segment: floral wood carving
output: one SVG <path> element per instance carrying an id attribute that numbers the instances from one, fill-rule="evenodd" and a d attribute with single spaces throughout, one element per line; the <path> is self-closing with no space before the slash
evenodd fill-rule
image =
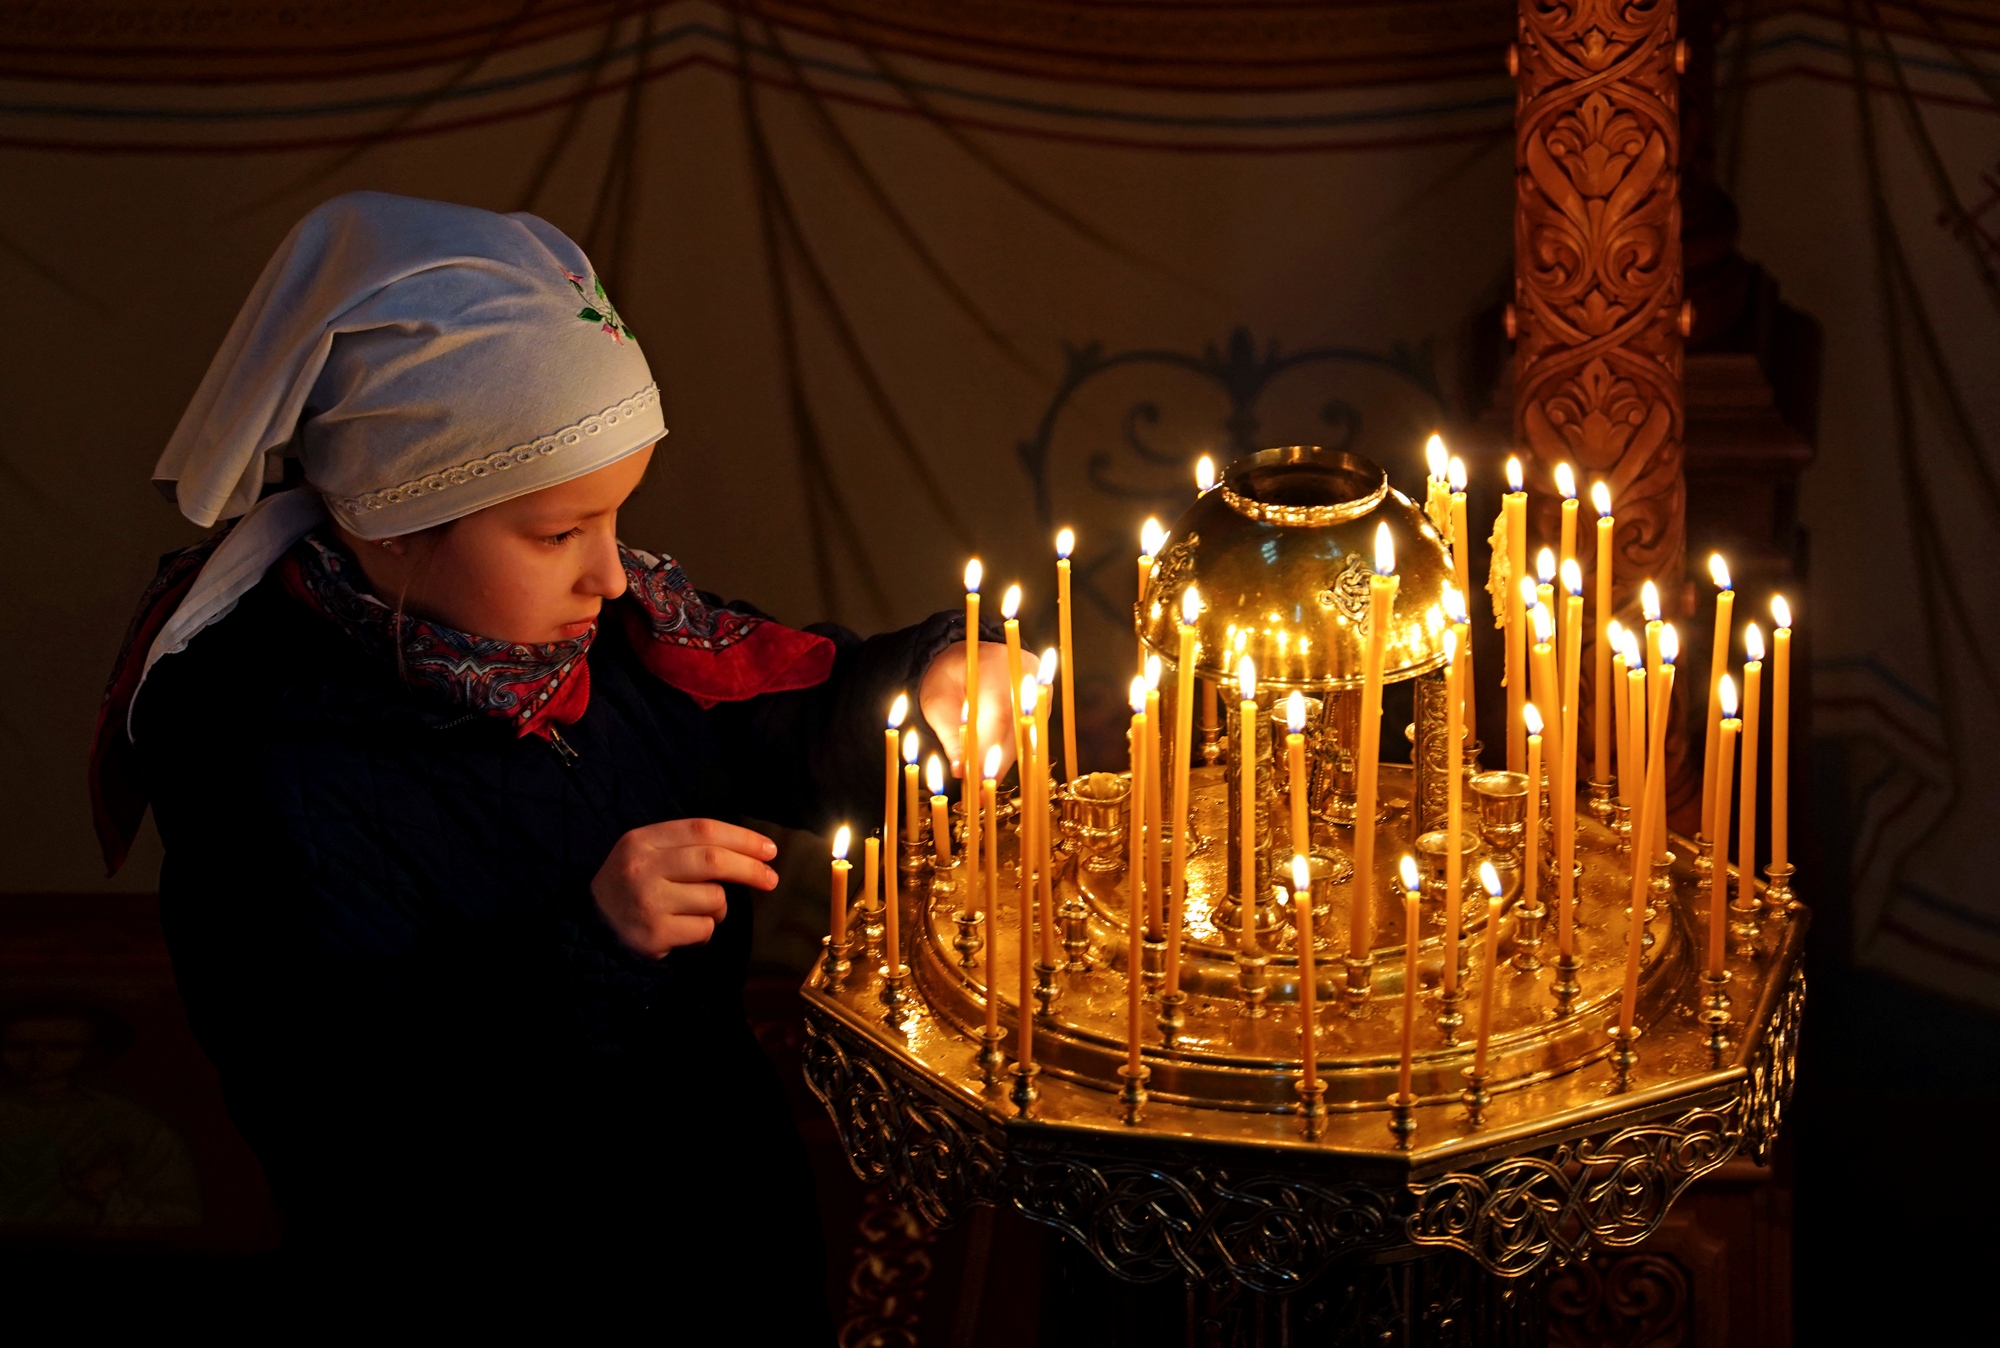
<path id="1" fill-rule="evenodd" d="M 1684 567 L 1683 316 L 1679 189 L 1679 111 L 1675 0 L 1523 0 L 1512 60 L 1517 77 L 1516 295 L 1509 313 L 1515 346 L 1515 436 L 1533 456 L 1537 532 L 1552 539 L 1557 531 L 1557 499 L 1548 493 L 1555 465 L 1569 460 L 1582 480 L 1608 479 L 1616 502 L 1614 581 L 1618 608 L 1630 608 L 1644 579 L 1655 578 L 1672 606 Z M 1586 519 L 1577 539 L 1580 557 L 1590 575 L 1596 538 Z"/>

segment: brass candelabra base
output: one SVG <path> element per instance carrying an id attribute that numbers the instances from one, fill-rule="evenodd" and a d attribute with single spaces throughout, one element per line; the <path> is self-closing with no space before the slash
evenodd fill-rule
<path id="1" fill-rule="evenodd" d="M 1581 987 L 1578 976 L 1583 965 L 1577 957 L 1559 955 L 1555 963 L 1557 977 L 1552 989 L 1556 1002 L 1556 1014 L 1558 1018 L 1565 1018 L 1574 1014 Z"/>
<path id="2" fill-rule="evenodd" d="M 1375 961 L 1371 958 L 1355 958 L 1350 956 L 1344 959 L 1345 981 L 1342 991 L 1343 1013 L 1350 1018 L 1363 1019 L 1369 1017 L 1371 1006 L 1371 988 Z"/>
<path id="3" fill-rule="evenodd" d="M 1118 1069 L 1118 1075 L 1123 1079 L 1125 1084 L 1118 1097 L 1123 1111 L 1122 1118 L 1126 1126 L 1136 1127 L 1144 1122 L 1144 1108 L 1148 1098 L 1146 1084 L 1150 1076 L 1150 1069 L 1142 1064 L 1135 1068 L 1129 1064 Z"/>
<path id="4" fill-rule="evenodd" d="M 1704 971 L 1701 977 L 1704 988 L 1701 1022 L 1708 1029 L 1708 1045 L 1713 1063 L 1719 1067 L 1729 1047 L 1728 1032 L 1732 1019 L 1728 991 L 1731 975 L 1727 968 L 1719 971 Z"/>
<path id="5" fill-rule="evenodd" d="M 1245 1016 L 1253 1019 L 1264 1017 L 1267 1013 L 1265 1002 L 1269 990 L 1267 978 L 1270 962 L 1269 957 L 1260 953 L 1238 951 L 1237 960 L 1240 995 Z"/>
<path id="6" fill-rule="evenodd" d="M 957 930 L 952 945 L 959 954 L 959 970 L 968 975 L 977 972 L 979 967 L 978 955 L 984 946 L 984 930 L 985 917 L 984 913 L 959 911 L 954 914 L 954 923 Z"/>
<path id="7" fill-rule="evenodd" d="M 1635 1045 L 1641 1034 L 1640 1028 L 1636 1026 L 1626 1029 L 1614 1023 L 1610 1033 L 1613 1045 L 1610 1059 L 1614 1072 L 1613 1094 L 1623 1094 L 1630 1089 L 1632 1072 L 1640 1060 Z"/>
<path id="8" fill-rule="evenodd" d="M 1009 1096 L 1018 1117 L 1025 1118 L 1032 1117 L 1032 1110 L 1039 1097 L 1036 1080 L 1042 1069 L 1035 1063 L 1017 1061 L 1011 1070 L 1014 1083 Z"/>
<path id="9" fill-rule="evenodd" d="M 1485 1084 L 1491 1073 L 1469 1065 L 1463 1072 L 1467 1085 L 1460 1098 L 1466 1109 L 1468 1122 L 1473 1129 L 1484 1127 L 1484 1112 L 1492 1100 Z"/>
<path id="10" fill-rule="evenodd" d="M 1309 1083 L 1302 1077 L 1294 1084 L 1301 1098 L 1296 1108 L 1302 1120 L 1303 1134 L 1308 1141 L 1317 1142 L 1324 1134 L 1327 1117 L 1327 1110 L 1325 1102 L 1326 1084 L 1324 1080 L 1316 1078 Z"/>
<path id="11" fill-rule="evenodd" d="M 1391 1117 L 1388 1126 L 1397 1150 L 1406 1151 L 1411 1149 L 1417 1126 L 1414 1114 L 1416 1100 L 1413 1095 L 1400 1093 L 1390 1097 Z"/>
<path id="12" fill-rule="evenodd" d="M 820 967 L 821 971 L 819 986 L 828 991 L 838 991 L 844 984 L 852 968 L 851 957 L 855 951 L 855 944 L 851 941 L 834 942 L 830 936 L 822 938 L 823 955 Z"/>

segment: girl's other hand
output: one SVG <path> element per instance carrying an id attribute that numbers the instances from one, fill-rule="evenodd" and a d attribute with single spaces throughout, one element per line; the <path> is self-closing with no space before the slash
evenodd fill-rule
<path id="1" fill-rule="evenodd" d="M 932 661 L 919 686 L 919 707 L 947 753 L 953 777 L 963 777 L 961 719 L 966 700 L 965 683 L 966 642 L 960 641 L 948 646 Z M 981 642 L 979 658 L 979 739 L 982 757 L 988 747 L 999 745 L 1002 754 L 998 777 L 1003 779 L 1016 758 L 1014 727 L 1016 690 L 1010 689 L 1005 645 Z M 1034 654 L 1022 651 L 1023 676 L 1037 673 L 1040 663 Z"/>
<path id="2" fill-rule="evenodd" d="M 768 863 L 776 857 L 777 845 L 763 834 L 710 819 L 680 819 L 634 829 L 621 837 L 591 882 L 591 890 L 598 909 L 622 942 L 633 951 L 657 960 L 679 947 L 706 943 L 728 910 L 723 884 L 735 883 L 766 891 L 775 888 L 779 877 Z"/>

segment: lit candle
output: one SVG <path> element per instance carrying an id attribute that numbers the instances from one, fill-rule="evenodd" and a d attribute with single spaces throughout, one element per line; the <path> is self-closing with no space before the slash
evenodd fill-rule
<path id="1" fill-rule="evenodd" d="M 1304 742 L 1305 700 L 1302 692 L 1294 691 L 1287 699 L 1287 753 L 1292 847 L 1294 852 L 1303 855 L 1310 854 L 1310 827 L 1308 821 Z"/>
<path id="2" fill-rule="evenodd" d="M 1191 585 L 1182 595 L 1177 652 L 1177 699 L 1175 704 L 1173 826 L 1171 841 L 1171 880 L 1170 917 L 1167 934 L 1167 990 L 1179 991 L 1179 965 L 1186 887 L 1187 827 L 1192 749 L 1192 682 L 1198 647 L 1195 628 L 1202 606 L 1198 590 Z M 1157 776 L 1160 767 L 1156 757 L 1150 770 Z"/>
<path id="3" fill-rule="evenodd" d="M 1020 585 L 1009 585 L 1003 596 L 1001 608 L 1010 691 L 1022 687 L 1022 656 L 1018 615 L 1022 594 Z M 1032 703 L 1016 706 L 1016 716 L 1032 711 Z"/>
<path id="4" fill-rule="evenodd" d="M 1245 654 L 1238 663 L 1239 707 L 1239 732 L 1244 742 L 1239 755 L 1240 841 L 1241 917 L 1238 946 L 1244 954 L 1257 954 L 1256 923 L 1256 758 L 1256 670 L 1253 658 Z"/>
<path id="5" fill-rule="evenodd" d="M 1653 840 L 1665 832 L 1660 804 L 1665 765 L 1665 733 L 1678 644 L 1671 625 L 1663 625 L 1659 640 L 1662 673 L 1651 688 L 1645 783 L 1639 821 L 1634 837 L 1627 962 L 1619 1020 L 1621 1032 L 1630 1033 L 1634 1024 L 1650 868 L 1637 859 L 1652 854 Z"/>
<path id="6" fill-rule="evenodd" d="M 1164 546 L 1166 532 L 1156 519 L 1148 517 L 1141 529 L 1141 554 L 1138 559 L 1138 600 L 1137 609 L 1138 625 L 1143 631 L 1145 611 L 1150 595 L 1151 576 L 1159 549 Z M 1138 637 L 1138 658 L 1142 668 L 1147 653 L 1144 637 Z"/>
<path id="7" fill-rule="evenodd" d="M 1363 685 L 1355 760 L 1357 794 L 1353 846 L 1354 872 L 1349 954 L 1355 961 L 1369 958 L 1373 940 L 1372 894 L 1377 810 L 1385 644 L 1399 582 L 1395 569 L 1394 547 L 1387 523 L 1378 525 L 1364 641 Z"/>
<path id="8" fill-rule="evenodd" d="M 1655 692 L 1661 677 L 1661 643 L 1665 626 L 1661 620 L 1662 612 L 1657 587 L 1649 579 L 1642 588 L 1642 611 L 1646 617 L 1646 654 L 1649 692 Z M 1657 844 L 1651 855 L 1655 863 L 1664 861 L 1666 856 L 1666 830 L 1663 824 L 1653 832 Z M 1647 707 L 1647 723 L 1644 742 L 1649 744 L 1652 732 L 1651 719 L 1663 704 L 1670 711 L 1671 703 L 1659 704 L 1655 696 L 1649 696 Z M 1663 820 L 1665 774 L 1663 770 L 1653 788 L 1661 797 L 1656 803 Z"/>
<path id="9" fill-rule="evenodd" d="M 1594 781 L 1607 784 L 1613 780 L 1611 765 L 1611 689 L 1623 684 L 1613 678 L 1614 641 L 1610 631 L 1616 621 L 1611 617 L 1614 600 L 1613 538 L 1615 523 L 1608 484 L 1601 480 L 1592 485 L 1592 502 L 1598 513 L 1595 538 L 1595 574 L 1596 640 L 1594 646 Z"/>
<path id="10" fill-rule="evenodd" d="M 1204 495 L 1215 486 L 1216 477 L 1214 461 L 1209 455 L 1203 454 L 1197 461 L 1195 472 L 1198 495 Z"/>
<path id="11" fill-rule="evenodd" d="M 948 799 L 943 793 L 943 764 L 937 755 L 931 755 L 926 766 L 926 775 L 930 793 L 930 811 L 933 834 L 934 856 L 938 867 L 948 867 L 952 860 L 952 844 L 948 813 Z"/>
<path id="12" fill-rule="evenodd" d="M 1455 582 L 1464 602 L 1469 622 L 1473 591 L 1471 585 L 1471 553 L 1473 541 L 1467 521 L 1467 471 L 1461 458 L 1452 457 L 1448 466 L 1448 481 L 1451 489 L 1448 502 L 1452 524 L 1452 548 Z M 1464 703 L 1464 743 L 1469 744 L 1477 740 L 1474 658 L 1468 634 L 1460 655 L 1463 667 L 1459 693 Z M 1459 762 L 1463 763 L 1463 745 Z"/>
<path id="13" fill-rule="evenodd" d="M 1611 653 L 1610 677 L 1606 691 L 1610 692 L 1614 708 L 1615 741 L 1617 750 L 1617 764 L 1614 793 L 1617 800 L 1631 802 L 1631 760 L 1628 753 L 1629 711 L 1625 695 L 1628 667 L 1623 649 L 1627 634 L 1623 626 L 1614 619 L 1606 625 L 1602 638 Z"/>
<path id="14" fill-rule="evenodd" d="M 1045 963 L 1054 964 L 1056 939 L 1053 900 L 1052 807 L 1049 758 L 1052 748 L 1049 725 L 1053 697 L 1052 683 L 1057 673 L 1058 657 L 1054 649 L 1045 649 L 1042 653 L 1037 677 L 1036 722 L 1038 752 L 1036 788 L 1040 816 L 1037 822 L 1038 835 L 1043 958 Z"/>
<path id="15" fill-rule="evenodd" d="M 1212 679 L 1200 679 L 1202 714 L 1201 722 L 1205 742 L 1216 732 L 1219 713 L 1219 701 L 1216 682 Z"/>
<path id="16" fill-rule="evenodd" d="M 885 793 L 882 836 L 882 846 L 887 849 L 896 836 L 895 824 L 898 790 L 897 776 L 899 731 L 907 719 L 908 697 L 899 693 L 890 708 L 885 736 Z M 884 890 L 884 903 L 894 886 L 891 882 Z M 871 899 L 875 891 L 871 886 L 867 891 Z"/>
<path id="17" fill-rule="evenodd" d="M 1718 587 L 1704 747 L 1703 794 L 1701 828 L 1707 831 L 1715 814 L 1714 803 L 1719 783 L 1718 772 L 1729 771 L 1718 766 L 1720 723 L 1724 716 L 1718 699 L 1721 680 L 1726 677 L 1731 641 L 1734 596 L 1729 569 L 1722 555 L 1714 552 L 1709 559 L 1710 576 Z M 1709 830 L 1705 836 L 1713 849 L 1721 836 Z M 1715 854 L 1726 858 L 1729 849 L 1724 841 Z"/>
<path id="18" fill-rule="evenodd" d="M 1309 868 L 1306 856 L 1295 855 L 1292 862 L 1293 898 L 1299 972 L 1298 1001 L 1301 1019 L 1303 1080 L 1309 1097 L 1318 1080 L 1316 1041 L 1316 981 Z"/>
<path id="19" fill-rule="evenodd" d="M 1491 862 L 1483 860 L 1479 866 L 1478 874 L 1481 885 L 1489 896 L 1487 918 L 1484 934 L 1484 976 L 1480 1001 L 1480 1017 L 1476 1043 L 1474 1071 L 1483 1077 L 1487 1069 L 1488 1051 L 1492 1028 L 1494 988 L 1498 975 L 1497 942 L 1502 909 L 1502 884 Z"/>
<path id="20" fill-rule="evenodd" d="M 1507 551 L 1506 634 L 1506 678 L 1508 689 L 1508 770 L 1523 771 L 1526 749 L 1522 708 L 1527 700 L 1527 642 L 1526 609 L 1521 602 L 1519 584 L 1527 575 L 1526 497 L 1522 465 L 1517 457 L 1509 457 L 1506 468 L 1509 489 L 1502 500 L 1503 541 Z"/>
<path id="21" fill-rule="evenodd" d="M 1161 745 L 1162 737 L 1161 693 L 1162 663 L 1157 655 L 1149 654 L 1145 662 L 1144 678 L 1147 690 L 1146 708 L 1148 713 L 1146 787 L 1147 846 L 1146 855 L 1146 889 L 1149 896 L 1149 929 L 1157 933 L 1165 920 L 1162 852 L 1165 816 Z"/>
<path id="22" fill-rule="evenodd" d="M 1561 738 L 1562 762 L 1559 793 L 1555 803 L 1558 834 L 1558 945 L 1560 955 L 1574 955 L 1575 874 L 1580 655 L 1583 616 L 1582 573 L 1574 557 L 1563 563 L 1561 577 L 1566 594 L 1564 598 L 1563 727 Z"/>
<path id="23" fill-rule="evenodd" d="M 1774 595 L 1771 606 L 1775 625 L 1772 655 L 1773 669 L 1771 709 L 1772 731 L 1771 780 L 1772 784 L 1770 865 L 1766 874 L 1784 875 L 1782 868 L 1789 864 L 1788 843 L 1789 716 L 1792 626 L 1792 618 L 1788 602 L 1780 595 Z"/>
<path id="24" fill-rule="evenodd" d="M 959 766 L 960 776 L 976 770 L 980 762 L 979 725 L 979 690 L 978 657 L 981 643 L 979 621 L 980 602 L 979 590 L 983 577 L 983 567 L 977 558 L 968 562 L 964 572 L 966 599 L 965 640 L 966 644 L 965 687 L 966 718 Z"/>
<path id="25" fill-rule="evenodd" d="M 1461 930 L 1464 851 L 1462 845 L 1463 784 L 1462 749 L 1464 728 L 1462 698 L 1464 653 L 1468 629 L 1462 598 L 1454 587 L 1444 590 L 1445 609 L 1451 621 L 1445 637 L 1447 688 L 1446 692 L 1447 744 L 1452 766 L 1446 773 L 1447 794 L 1446 859 L 1446 928 L 1444 948 L 1443 987 L 1448 992 L 1456 990 L 1458 983 L 1458 955 Z"/>
<path id="26" fill-rule="evenodd" d="M 1552 618 L 1559 620 L 1555 589 L 1559 566 L 1555 552 L 1545 546 L 1537 552 L 1537 581 L 1535 601 L 1549 610 Z M 1560 715 L 1560 707 L 1544 707 L 1545 713 L 1552 716 Z"/>
<path id="27" fill-rule="evenodd" d="M 832 846 L 831 899 L 830 930 L 832 945 L 845 945 L 847 937 L 847 915 L 848 881 L 851 865 L 846 859 L 849 848 L 851 833 L 847 825 L 842 825 L 836 833 Z"/>
<path id="28" fill-rule="evenodd" d="M 1134 677 L 1130 687 L 1131 725 L 1131 774 L 1129 796 L 1130 823 L 1128 834 L 1130 857 L 1127 873 L 1128 959 L 1128 1066 L 1135 1070 L 1140 1066 L 1143 987 L 1143 931 L 1145 923 L 1143 848 L 1146 754 L 1143 746 L 1147 737 L 1146 687 L 1143 678 Z"/>
<path id="29" fill-rule="evenodd" d="M 1428 473 L 1425 513 L 1448 547 L 1451 541 L 1451 521 L 1449 511 L 1449 486 L 1447 481 L 1449 453 L 1440 435 L 1433 433 L 1426 442 L 1426 452 Z"/>
<path id="30" fill-rule="evenodd" d="M 1757 819 L 1757 781 L 1760 717 L 1760 689 L 1765 649 L 1761 631 L 1754 621 L 1745 628 L 1746 661 L 1743 670 L 1744 683 L 1743 726 L 1741 735 L 1740 820 L 1738 832 L 1738 906 L 1748 911 L 1754 904 Z"/>
<path id="31" fill-rule="evenodd" d="M 1578 527 L 1579 507 L 1574 470 L 1568 462 L 1557 464 L 1553 476 L 1562 499 L 1560 509 L 1560 549 L 1558 557 L 1558 569 L 1575 558 Z M 1559 612 L 1559 649 L 1567 652 L 1566 613 Z"/>
<path id="32" fill-rule="evenodd" d="M 1554 619 L 1549 607 L 1538 603 L 1531 614 L 1531 624 L 1535 641 L 1530 653 L 1534 673 L 1533 700 L 1540 711 L 1544 726 L 1545 754 L 1544 764 L 1550 775 L 1550 801 L 1553 808 L 1560 800 L 1559 781 L 1555 779 L 1562 761 L 1562 705 L 1554 643 Z M 1538 780 L 1531 783 L 1531 799 L 1534 808 L 1539 809 L 1544 785 Z"/>
<path id="33" fill-rule="evenodd" d="M 1031 906 L 1037 902 L 1041 875 L 1046 854 L 1041 838 L 1047 822 L 1041 795 L 1046 783 L 1046 771 L 1041 759 L 1043 747 L 1039 740 L 1037 710 L 1040 687 L 1033 676 L 1024 676 L 1017 695 L 1017 707 L 1023 709 L 1017 723 L 1020 799 L 1018 838 L 1025 857 L 1023 864 L 1024 902 Z M 1049 949 L 1053 933 L 1047 930 L 1045 911 L 1042 953 L 1043 963 L 1054 963 Z"/>
<path id="34" fill-rule="evenodd" d="M 965 896 L 964 911 L 983 911 L 979 905 L 979 896 L 981 887 L 980 854 L 985 805 L 983 796 L 977 790 L 962 790 L 961 799 L 966 808 L 967 837 L 965 847 L 965 870 L 968 888 Z M 990 746 L 987 759 L 997 770 L 997 746 Z M 990 919 L 986 929 L 990 941 L 995 930 Z M 998 826 L 996 818 L 991 831 L 997 834 Z"/>
<path id="35" fill-rule="evenodd" d="M 1717 688 L 1722 714 L 1720 723 L 1717 762 L 1718 786 L 1709 823 L 1710 836 L 1718 840 L 1712 866 L 1708 952 L 1708 967 L 1710 974 L 1723 971 L 1726 934 L 1728 835 L 1731 805 L 1731 776 L 1734 766 L 1735 745 L 1743 723 L 1736 717 L 1737 705 L 1734 682 L 1726 672 Z"/>
<path id="36" fill-rule="evenodd" d="M 1631 763 L 1630 777 L 1631 793 L 1627 799 L 1631 810 L 1632 846 L 1637 847 L 1639 812 L 1643 801 L 1648 708 L 1648 676 L 1637 636 L 1628 630 L 1625 635 L 1626 682 L 1624 689 L 1629 727 L 1628 736 L 1620 751 Z"/>
<path id="37" fill-rule="evenodd" d="M 918 732 L 912 728 L 903 735 L 902 754 L 904 765 L 905 839 L 913 848 L 920 840 L 919 777 L 918 759 L 921 752 Z"/>
<path id="38" fill-rule="evenodd" d="M 899 908 L 893 886 L 888 886 L 883 895 L 885 922 L 885 944 L 886 966 L 892 970 L 900 965 L 900 941 Z M 864 858 L 863 895 L 874 895 L 880 873 L 880 840 L 871 835 L 863 840 Z"/>
<path id="39" fill-rule="evenodd" d="M 1641 590 L 1641 609 L 1645 619 L 1644 642 L 1646 671 L 1649 679 L 1656 679 L 1659 673 L 1660 657 L 1660 642 L 1662 627 L 1662 608 L 1657 585 L 1650 579 L 1643 583 Z"/>
<path id="40" fill-rule="evenodd" d="M 1418 981 L 1418 951 L 1421 928 L 1420 905 L 1421 891 L 1420 880 L 1414 858 L 1406 854 L 1400 861 L 1400 876 L 1405 896 L 1403 1017 L 1399 1073 L 1399 1100 L 1406 1102 L 1411 1100 L 1416 996 Z"/>
<path id="41" fill-rule="evenodd" d="M 985 834 L 985 871 L 982 898 L 987 940 L 985 1029 L 987 1042 L 997 1044 L 999 1040 L 998 1016 L 1000 967 L 998 957 L 997 895 L 998 841 L 999 829 L 997 811 L 998 789 L 997 778 L 1002 754 L 998 745 L 989 747 L 986 753 L 980 796 L 982 813 L 993 822 Z M 976 839 L 976 835 L 968 835 L 969 855 Z"/>
<path id="42" fill-rule="evenodd" d="M 1062 686 L 1062 707 L 1064 722 L 1064 779 L 1073 784 L 1080 774 L 1077 754 L 1071 599 L 1071 555 L 1074 545 L 1074 531 L 1065 527 L 1056 536 L 1059 645 Z"/>
<path id="43" fill-rule="evenodd" d="M 1523 909 L 1531 910 L 1537 906 L 1539 883 L 1539 855 L 1541 844 L 1540 780 L 1543 760 L 1543 718 L 1534 703 L 1530 702 L 1523 706 L 1523 717 L 1527 734 L 1527 776 L 1531 785 L 1524 825 Z"/>
<path id="44" fill-rule="evenodd" d="M 1021 774 L 1021 805 L 1017 826 L 1018 869 L 1017 873 L 1019 934 L 1018 947 L 1018 1036 L 1017 1059 L 1022 1064 L 1032 1063 L 1034 906 L 1035 902 L 1033 863 L 1033 811 L 1030 805 L 1030 776 L 1027 771 L 1033 736 L 1033 722 L 1030 716 L 1017 714 L 1015 722 L 1017 753 L 1023 770 Z"/>

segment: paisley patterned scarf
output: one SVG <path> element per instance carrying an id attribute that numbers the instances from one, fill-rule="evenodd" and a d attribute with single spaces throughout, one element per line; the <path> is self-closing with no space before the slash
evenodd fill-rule
<path id="1" fill-rule="evenodd" d="M 396 665 L 406 682 L 433 690 L 464 710 L 504 720 L 520 734 L 552 738 L 554 727 L 575 723 L 587 710 L 590 684 L 587 657 L 598 628 L 577 637 L 551 643 L 514 643 L 473 635 L 398 611 L 358 587 L 359 565 L 342 548 L 317 530 L 294 546 L 279 565 L 285 588 L 380 658 Z M 605 611 L 623 621 L 628 638 L 649 671 L 706 707 L 772 692 L 815 686 L 831 673 L 834 649 L 828 638 L 790 629 L 764 617 L 707 604 L 674 561 L 620 545 L 629 589 Z"/>

